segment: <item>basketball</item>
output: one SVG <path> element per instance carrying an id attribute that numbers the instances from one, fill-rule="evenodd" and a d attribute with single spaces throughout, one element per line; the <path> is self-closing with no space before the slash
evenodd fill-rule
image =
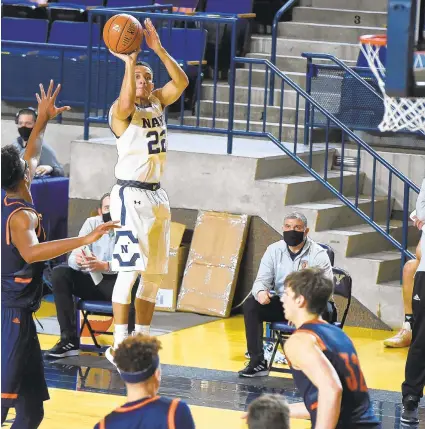
<path id="1" fill-rule="evenodd" d="M 103 37 L 106 47 L 116 53 L 123 54 L 128 54 L 133 52 L 141 46 L 143 38 L 142 26 L 137 19 L 130 15 L 126 14 L 117 14 L 109 19 L 106 23 L 103 30 Z"/>

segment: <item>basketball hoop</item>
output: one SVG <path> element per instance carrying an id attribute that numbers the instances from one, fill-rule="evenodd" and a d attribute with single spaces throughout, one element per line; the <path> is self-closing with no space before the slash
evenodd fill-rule
<path id="1" fill-rule="evenodd" d="M 385 91 L 385 67 L 380 58 L 380 52 L 382 48 L 386 49 L 387 43 L 387 35 L 366 35 L 360 37 L 360 44 L 361 50 L 366 58 L 370 68 L 377 80 L 383 96 L 385 111 L 384 117 L 379 127 L 380 131 L 397 131 L 401 130 L 418 131 L 425 134 L 425 98 L 401 98 L 389 97 Z M 424 55 L 415 55 L 415 69 L 425 69 Z"/>

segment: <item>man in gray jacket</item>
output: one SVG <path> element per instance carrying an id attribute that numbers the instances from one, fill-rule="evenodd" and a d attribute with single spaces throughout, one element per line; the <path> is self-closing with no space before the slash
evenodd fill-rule
<path id="1" fill-rule="evenodd" d="M 405 370 L 405 380 L 402 385 L 403 406 L 401 420 L 402 423 L 413 424 L 418 424 L 418 408 L 419 402 L 422 397 L 425 384 L 425 256 L 425 227 L 423 223 L 425 220 L 425 178 L 422 185 L 416 204 L 416 211 L 417 221 L 415 221 L 415 225 L 421 224 L 422 234 L 420 246 L 422 256 L 415 275 L 412 300 L 413 319 L 412 342 L 408 353 Z"/>
<path id="2" fill-rule="evenodd" d="M 248 297 L 244 305 L 244 315 L 247 344 L 250 360 L 247 366 L 239 372 L 239 376 L 246 377 L 268 376 L 267 363 L 264 358 L 263 347 L 263 322 L 271 322 L 286 321 L 280 300 L 283 293 L 284 279 L 292 272 L 308 268 L 317 267 L 323 269 L 327 277 L 332 280 L 333 276 L 331 263 L 325 249 L 308 237 L 307 219 L 303 214 L 295 212 L 285 216 L 283 228 L 283 240 L 270 245 L 267 249 L 261 261 L 258 273 L 252 289 L 252 295 Z M 327 314 L 322 315 L 325 319 L 333 321 L 335 307 L 330 303 Z"/>
<path id="3" fill-rule="evenodd" d="M 20 152 L 21 156 L 25 150 L 28 140 L 36 121 L 37 113 L 35 109 L 29 108 L 24 108 L 17 112 L 15 121 L 18 126 L 18 132 L 20 136 L 12 143 Z M 64 171 L 57 159 L 54 151 L 50 146 L 43 142 L 43 144 L 38 166 L 36 170 L 36 176 L 46 176 L 48 175 L 58 177 L 64 176 Z"/>

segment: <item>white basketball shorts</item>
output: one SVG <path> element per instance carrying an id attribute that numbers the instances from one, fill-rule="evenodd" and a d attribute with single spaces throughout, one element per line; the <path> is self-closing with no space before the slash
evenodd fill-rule
<path id="1" fill-rule="evenodd" d="M 116 239 L 112 259 L 112 271 L 142 271 L 148 274 L 167 274 L 168 266 L 170 239 L 170 229 L 171 215 L 168 197 L 165 191 L 161 188 L 155 191 L 145 190 L 132 187 L 123 187 L 116 184 L 112 189 L 110 197 L 110 210 L 112 220 L 120 221 L 121 228 L 115 230 Z"/>

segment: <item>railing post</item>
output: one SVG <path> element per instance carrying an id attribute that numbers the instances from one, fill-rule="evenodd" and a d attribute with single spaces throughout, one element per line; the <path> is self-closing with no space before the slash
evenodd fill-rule
<path id="1" fill-rule="evenodd" d="M 409 211 L 409 193 L 410 189 L 409 185 L 405 181 L 404 186 L 403 212 L 402 241 L 402 246 L 403 250 L 401 253 L 400 280 L 403 278 L 403 268 L 405 264 L 406 260 L 406 251 L 408 244 L 408 233 Z"/>
<path id="2" fill-rule="evenodd" d="M 310 122 L 310 104 L 307 99 L 305 102 L 305 108 L 304 131 L 304 145 L 308 145 L 309 144 Z M 313 66 L 311 58 L 307 58 L 306 77 L 306 91 L 310 96 L 311 94 L 311 82 L 312 70 Z"/>
<path id="3" fill-rule="evenodd" d="M 277 47 L 277 37 L 278 27 L 279 21 L 281 17 L 285 12 L 293 7 L 299 0 L 290 0 L 280 8 L 275 15 L 273 21 L 272 26 L 271 49 L 271 57 L 270 62 L 276 67 Z M 269 104 L 273 107 L 274 101 L 275 74 L 273 73 L 270 80 L 270 89 Z"/>
<path id="4" fill-rule="evenodd" d="M 232 155 L 233 142 L 234 112 L 235 90 L 235 67 L 236 45 L 236 21 L 232 21 L 231 46 L 231 59 L 230 63 L 229 84 L 229 109 L 228 130 L 227 153 Z"/>
<path id="5" fill-rule="evenodd" d="M 92 57 L 92 37 L 93 29 L 92 31 L 93 19 L 92 12 L 90 9 L 88 13 L 89 33 L 89 40 L 87 56 L 87 63 L 86 86 L 86 96 L 84 118 L 84 140 L 89 140 L 89 119 L 90 115 L 91 93 L 91 79 Z"/>

